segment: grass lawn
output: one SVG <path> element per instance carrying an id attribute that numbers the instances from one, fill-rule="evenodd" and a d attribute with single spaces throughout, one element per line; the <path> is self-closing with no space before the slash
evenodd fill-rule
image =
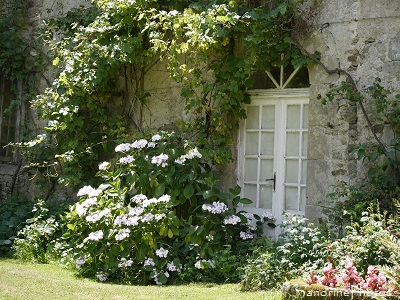
<path id="1" fill-rule="evenodd" d="M 7 259 L 0 259 L 0 299 L 43 300 L 49 299 L 53 300 L 58 299 L 72 299 L 76 300 L 83 299 L 171 299 L 200 299 L 198 300 L 217 299 L 231 300 L 240 299 L 257 299 L 280 300 L 282 296 L 280 291 L 252 292 L 240 292 L 240 285 L 230 284 L 219 285 L 209 284 L 194 284 L 178 286 L 130 286 L 99 283 L 94 281 L 82 279 L 75 277 L 73 272 L 54 265 L 43 265 L 23 263 L 17 260 Z"/>

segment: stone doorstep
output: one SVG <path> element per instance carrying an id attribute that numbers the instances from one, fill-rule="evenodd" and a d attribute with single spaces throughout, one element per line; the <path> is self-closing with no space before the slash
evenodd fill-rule
<path id="1" fill-rule="evenodd" d="M 376 293 L 368 291 L 356 290 L 350 290 L 342 288 L 330 288 L 322 285 L 316 284 L 309 285 L 303 282 L 299 281 L 291 281 L 283 283 L 283 300 L 348 300 L 362 300 L 385 299 L 400 300 L 400 296 L 392 295 L 388 295 L 380 293 Z"/>

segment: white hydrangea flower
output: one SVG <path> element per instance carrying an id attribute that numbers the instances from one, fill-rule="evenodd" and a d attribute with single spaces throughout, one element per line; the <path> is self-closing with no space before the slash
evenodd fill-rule
<path id="1" fill-rule="evenodd" d="M 135 142 L 131 144 L 131 147 L 135 149 L 141 149 L 145 148 L 148 143 L 148 141 L 144 139 L 139 139 L 141 140 L 136 140 Z"/>
<path id="2" fill-rule="evenodd" d="M 144 261 L 143 265 L 144 263 L 144 266 L 149 266 L 147 265 L 154 266 L 155 266 L 155 263 L 153 259 L 152 258 L 148 258 Z"/>
<path id="3" fill-rule="evenodd" d="M 121 215 L 116 217 L 114 221 L 114 225 L 119 226 L 125 225 L 128 226 L 137 226 L 139 223 L 140 217 L 138 216 L 131 216 L 127 214 L 123 215 Z"/>
<path id="4" fill-rule="evenodd" d="M 134 196 L 131 199 L 131 201 L 139 204 L 148 199 L 146 195 L 140 194 L 138 194 Z"/>
<path id="5" fill-rule="evenodd" d="M 93 223 L 97 222 L 102 219 L 102 218 L 110 213 L 110 209 L 108 208 L 105 209 L 97 212 L 87 216 L 86 219 L 87 222 Z"/>
<path id="6" fill-rule="evenodd" d="M 134 158 L 130 155 L 128 155 L 125 157 L 120 158 L 119 162 L 124 165 L 132 163 L 134 160 Z"/>
<path id="7" fill-rule="evenodd" d="M 81 217 L 86 214 L 87 210 L 87 207 L 85 207 L 82 205 L 78 203 L 75 206 L 75 210 L 79 217 Z"/>
<path id="8" fill-rule="evenodd" d="M 86 261 L 87 257 L 85 255 L 84 257 L 80 257 L 80 258 L 76 260 L 76 269 L 79 269 Z"/>
<path id="9" fill-rule="evenodd" d="M 108 169 L 110 167 L 110 163 L 105 161 L 100 164 L 99 165 L 99 170 L 103 170 L 103 171 Z"/>
<path id="10" fill-rule="evenodd" d="M 201 263 L 202 263 L 211 267 L 211 268 L 215 268 L 215 266 L 214 261 L 210 260 L 206 260 L 204 259 L 200 261 L 197 261 L 194 265 L 197 269 L 201 269 L 202 267 L 201 268 Z"/>
<path id="11" fill-rule="evenodd" d="M 70 110 L 70 108 L 68 107 L 62 107 L 59 111 L 59 113 L 65 116 L 68 115 L 68 114 Z"/>
<path id="12" fill-rule="evenodd" d="M 242 240 L 253 239 L 254 237 L 254 235 L 252 233 L 246 232 L 241 231 L 240 234 L 240 238 L 244 239 Z"/>
<path id="13" fill-rule="evenodd" d="M 78 191 L 77 196 L 79 197 L 87 195 L 89 197 L 96 197 L 102 192 L 99 190 L 97 190 L 90 186 L 84 186 Z"/>
<path id="14" fill-rule="evenodd" d="M 127 143 L 123 143 L 121 144 L 116 146 L 115 151 L 116 152 L 126 152 L 130 150 L 131 148 L 131 144 Z"/>
<path id="15" fill-rule="evenodd" d="M 169 157 L 167 154 L 161 153 L 163 154 L 161 154 L 157 156 L 152 157 L 151 163 L 155 164 L 164 168 L 165 167 L 168 165 L 167 161 Z"/>
<path id="16" fill-rule="evenodd" d="M 154 142 L 149 142 L 147 146 L 149 148 L 155 148 L 157 144 Z"/>
<path id="17" fill-rule="evenodd" d="M 262 216 L 266 221 L 270 221 L 274 222 L 276 221 L 276 217 L 274 215 L 273 216 L 271 212 L 264 212 L 262 215 Z"/>
<path id="18" fill-rule="evenodd" d="M 158 202 L 169 202 L 171 200 L 171 196 L 167 194 L 165 194 L 163 195 L 158 198 Z"/>
<path id="19" fill-rule="evenodd" d="M 168 250 L 163 248 L 163 247 L 160 248 L 156 250 L 156 255 L 161 258 L 166 258 L 167 256 L 169 251 Z"/>
<path id="20" fill-rule="evenodd" d="M 129 237 L 130 233 L 131 232 L 129 228 L 122 228 L 124 229 L 120 229 L 117 234 L 116 233 L 115 239 L 119 241 L 123 240 L 128 237 Z"/>
<path id="21" fill-rule="evenodd" d="M 174 263 L 172 262 L 168 262 L 167 265 L 167 269 L 172 272 L 176 272 L 178 270 Z"/>
<path id="22" fill-rule="evenodd" d="M 219 201 L 215 202 L 211 203 L 213 204 L 203 204 L 202 207 L 203 210 L 208 211 L 214 214 L 220 214 L 228 210 L 228 209 L 227 205 Z"/>
<path id="23" fill-rule="evenodd" d="M 122 260 L 118 265 L 119 268 L 124 268 L 132 266 L 133 262 L 134 261 L 130 260 L 122 259 Z"/>
<path id="24" fill-rule="evenodd" d="M 234 215 L 233 215 L 226 217 L 224 220 L 224 224 L 237 225 L 235 224 L 240 223 L 241 219 L 238 216 Z"/>
<path id="25" fill-rule="evenodd" d="M 175 163 L 181 164 L 181 165 L 185 163 L 187 159 L 193 159 L 195 157 L 202 158 L 202 154 L 199 152 L 197 148 L 196 148 L 189 150 L 187 154 L 183 155 L 181 155 L 177 160 L 176 158 Z"/>
<path id="26" fill-rule="evenodd" d="M 98 280 L 102 282 L 106 281 L 108 277 L 107 273 L 103 272 L 104 271 L 100 271 L 96 273 L 96 276 Z"/>
<path id="27" fill-rule="evenodd" d="M 102 230 L 97 230 L 99 231 L 91 232 L 87 238 L 85 238 L 83 242 L 85 243 L 86 241 L 90 240 L 94 241 L 98 241 L 102 239 L 104 235 Z"/>
<path id="28" fill-rule="evenodd" d="M 162 139 L 162 136 L 158 134 L 154 134 L 156 135 L 153 135 L 151 141 L 154 142 L 158 141 Z"/>
<path id="29" fill-rule="evenodd" d="M 145 214 L 141 217 L 141 221 L 144 223 L 147 223 L 153 220 L 154 219 L 154 215 L 151 213 L 147 213 Z"/>

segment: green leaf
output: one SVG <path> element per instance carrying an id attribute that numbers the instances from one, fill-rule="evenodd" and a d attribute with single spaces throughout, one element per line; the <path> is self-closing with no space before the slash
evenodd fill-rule
<path id="1" fill-rule="evenodd" d="M 71 230 L 74 230 L 75 229 L 75 225 L 73 224 L 67 224 L 67 228 Z"/>
<path id="2" fill-rule="evenodd" d="M 192 197 L 194 193 L 194 189 L 193 185 L 187 185 L 184 189 L 184 197 L 187 198 L 187 199 Z"/>
<path id="3" fill-rule="evenodd" d="M 158 280 L 163 284 L 167 283 L 167 278 L 164 273 L 160 273 L 158 276 Z"/>
<path id="4" fill-rule="evenodd" d="M 163 184 L 159 184 L 155 189 L 155 192 L 154 197 L 157 197 L 155 198 L 159 197 L 164 194 L 165 190 L 165 183 L 161 183 Z"/>
<path id="5" fill-rule="evenodd" d="M 253 201 L 247 198 L 241 198 L 237 201 L 240 203 L 245 204 L 252 204 L 253 202 Z"/>

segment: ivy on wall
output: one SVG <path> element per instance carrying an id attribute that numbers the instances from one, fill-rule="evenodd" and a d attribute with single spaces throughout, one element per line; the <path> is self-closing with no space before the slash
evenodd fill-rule
<path id="1" fill-rule="evenodd" d="M 194 1 L 178 0 L 166 1 L 94 0 L 91 7 L 80 7 L 72 10 L 63 16 L 48 20 L 42 34 L 59 75 L 50 87 L 33 102 L 41 119 L 47 120 L 46 135 L 35 139 L 28 145 L 40 148 L 39 155 L 30 158 L 40 168 L 39 160 L 47 150 L 48 162 L 55 159 L 58 165 L 49 176 L 57 176 L 65 184 L 78 185 L 90 182 L 97 169 L 97 164 L 115 144 L 127 138 L 129 124 L 127 118 L 114 107 L 118 100 L 137 99 L 134 113 L 141 114 L 140 110 L 151 95 L 144 90 L 144 79 L 151 68 L 160 61 L 164 64 L 172 79 L 181 84 L 187 112 L 194 117 L 188 122 L 180 125 L 185 135 L 192 138 L 207 152 L 210 163 L 218 165 L 230 162 L 232 158 L 230 148 L 233 144 L 233 131 L 237 128 L 239 120 L 246 117 L 242 105 L 250 100 L 245 91 L 252 87 L 252 74 L 259 71 L 266 71 L 276 66 L 277 62 L 296 67 L 304 65 L 311 61 L 292 43 L 291 32 L 300 0 L 228 1 Z M 118 80 L 121 75 L 134 86 L 133 95 L 128 95 Z M 146 130 L 140 120 L 134 124 L 136 133 Z M 29 153 L 35 153 L 32 147 Z"/>

